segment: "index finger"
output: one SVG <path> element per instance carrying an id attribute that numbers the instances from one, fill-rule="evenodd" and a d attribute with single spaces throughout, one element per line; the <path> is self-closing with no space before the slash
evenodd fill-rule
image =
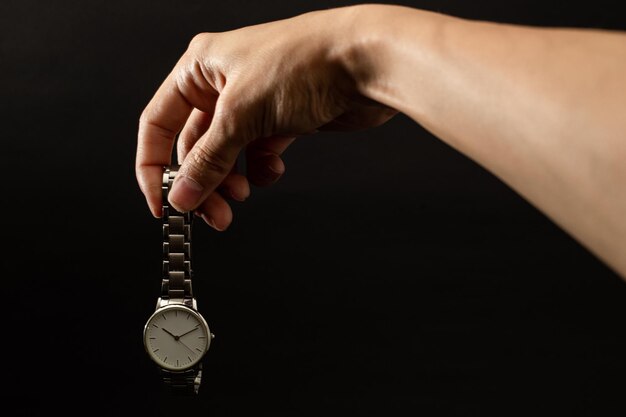
<path id="1" fill-rule="evenodd" d="M 135 168 L 138 183 L 145 196 L 152 214 L 156 217 L 160 217 L 162 209 L 162 172 L 163 166 L 170 165 L 173 147 L 176 136 L 183 127 L 191 112 L 192 106 L 180 91 L 174 70 L 168 76 L 161 85 L 143 112 L 140 118 Z"/>

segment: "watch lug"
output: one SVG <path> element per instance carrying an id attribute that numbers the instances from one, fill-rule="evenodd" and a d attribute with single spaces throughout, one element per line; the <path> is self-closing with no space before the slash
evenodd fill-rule
<path id="1" fill-rule="evenodd" d="M 156 308 L 157 310 L 166 306 L 171 305 L 184 305 L 197 311 L 197 303 L 195 298 L 179 299 L 166 299 L 159 297 L 157 301 L 157 305 Z"/>

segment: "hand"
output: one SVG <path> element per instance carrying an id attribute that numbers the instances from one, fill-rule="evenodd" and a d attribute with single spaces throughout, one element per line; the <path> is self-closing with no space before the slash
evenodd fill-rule
<path id="1" fill-rule="evenodd" d="M 250 192 L 248 181 L 261 186 L 269 185 L 279 179 L 285 168 L 280 156 L 297 136 L 325 129 L 340 130 L 357 129 L 381 125 L 397 112 L 366 98 L 359 93 L 356 77 L 347 69 L 353 67 L 347 60 L 354 59 L 350 37 L 354 23 L 355 8 L 343 8 L 305 14 L 289 19 L 222 33 L 204 33 L 196 36 L 143 112 L 140 119 L 136 165 L 137 179 L 154 216 L 161 216 L 161 184 L 162 166 L 170 164 L 170 157 L 176 135 L 180 132 L 177 151 L 181 167 L 169 196 L 170 203 L 180 211 L 197 211 L 210 226 L 223 231 L 232 221 L 232 212 L 223 195 L 243 202 Z M 233 167 L 238 155 L 245 147 L 248 158 L 248 179 L 233 172 Z"/>
<path id="2" fill-rule="evenodd" d="M 163 327 L 161 327 L 161 329 L 170 335 L 177 341 L 178 341 L 179 337 L 180 336 L 177 336 L 172 333 Z"/>
<path id="3" fill-rule="evenodd" d="M 194 327 L 194 328 L 178 336 L 180 338 L 181 338 L 186 335 L 198 329 L 198 327 Z"/>
<path id="4" fill-rule="evenodd" d="M 182 340 L 177 339 L 180 344 L 182 345 L 195 356 L 196 354 L 197 353 L 188 346 L 184 343 L 183 344 Z"/>
<path id="5" fill-rule="evenodd" d="M 192 332 L 192 331 L 197 329 L 197 327 L 181 335 L 175 335 L 166 329 L 162 327 L 160 328 L 175 339 L 174 340 L 178 342 L 186 348 L 195 355 L 195 352 L 188 346 L 180 340 L 181 337 L 187 334 Z"/>

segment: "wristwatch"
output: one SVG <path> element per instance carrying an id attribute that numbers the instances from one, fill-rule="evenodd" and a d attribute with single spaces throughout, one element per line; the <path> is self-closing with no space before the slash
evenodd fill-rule
<path id="1" fill-rule="evenodd" d="M 192 287 L 191 248 L 191 228 L 193 217 L 191 213 L 180 213 L 168 204 L 168 196 L 179 166 L 164 167 L 162 191 L 163 218 L 163 273 L 161 289 L 161 295 L 158 299 L 156 309 L 145 325 L 143 335 L 145 349 L 151 359 L 157 364 L 165 384 L 176 392 L 197 394 L 200 386 L 202 374 L 202 360 L 214 337 L 202 315 L 198 312 L 196 300 L 193 296 Z"/>

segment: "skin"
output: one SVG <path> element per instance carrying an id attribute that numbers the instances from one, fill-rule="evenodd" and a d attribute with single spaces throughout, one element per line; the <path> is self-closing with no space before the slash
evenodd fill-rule
<path id="1" fill-rule="evenodd" d="M 465 20 L 405 7 L 381 5 L 362 5 L 309 13 L 289 19 L 221 33 L 204 33 L 196 36 L 140 117 L 136 165 L 137 179 L 154 216 L 161 216 L 161 169 L 168 164 L 177 134 L 177 156 L 182 165 L 170 195 L 170 203 L 180 211 L 194 211 L 216 230 L 225 230 L 233 219 L 227 199 L 244 200 L 250 195 L 249 181 L 257 185 L 269 185 L 278 180 L 286 168 L 279 155 L 299 136 L 326 129 L 349 130 L 378 126 L 402 111 L 454 148 L 472 158 L 517 191 L 614 270 L 626 278 L 626 116 L 626 33 L 562 28 L 538 28 Z M 232 170 L 239 153 L 246 150 L 248 158 L 248 178 Z"/>

